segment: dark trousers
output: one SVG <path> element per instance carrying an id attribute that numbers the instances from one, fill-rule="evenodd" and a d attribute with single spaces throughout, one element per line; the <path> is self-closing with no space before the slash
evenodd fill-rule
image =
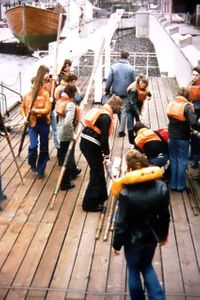
<path id="1" fill-rule="evenodd" d="M 81 152 L 82 152 L 86 159 L 90 168 L 90 176 L 89 183 L 86 190 L 82 205 L 83 209 L 87 211 L 95 211 L 99 204 L 103 204 L 105 200 L 107 200 L 108 197 L 105 176 L 104 171 L 102 151 L 101 147 L 83 138 L 81 138 L 80 147 Z"/>
<path id="2" fill-rule="evenodd" d="M 63 178 L 61 184 L 61 189 L 64 188 L 71 183 L 71 176 L 72 176 L 76 173 L 77 169 L 77 168 L 74 155 L 74 147 L 75 149 L 74 145 L 72 149 L 70 152 L 68 160 L 66 166 Z M 70 143 L 69 141 L 61 141 L 60 144 L 59 155 L 59 159 L 62 164 L 63 164 L 69 147 Z"/>
<path id="3" fill-rule="evenodd" d="M 196 163 L 196 162 L 200 161 L 200 138 L 195 135 L 192 135 L 191 138 L 191 143 L 190 141 L 191 149 L 190 156 L 192 160 L 192 161 Z M 200 132 L 200 126 L 197 124 L 196 124 L 192 126 L 193 129 L 199 132 Z M 200 109 L 195 109 L 195 112 L 198 118 L 200 118 Z"/>

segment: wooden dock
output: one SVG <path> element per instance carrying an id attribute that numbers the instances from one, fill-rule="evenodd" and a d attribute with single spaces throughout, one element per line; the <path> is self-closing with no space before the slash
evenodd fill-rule
<path id="1" fill-rule="evenodd" d="M 110 300 L 122 300 L 129 299 L 127 284 L 127 273 L 123 250 L 120 256 L 115 257 L 111 255 L 111 247 L 112 233 L 109 234 L 107 242 L 103 241 L 104 227 L 99 239 L 95 241 L 95 235 L 99 217 L 99 213 L 87 213 L 82 211 L 81 204 L 88 181 L 89 176 L 87 164 L 79 148 L 79 140 L 76 145 L 76 157 L 78 164 L 82 171 L 75 181 L 76 187 L 68 192 L 60 191 L 55 202 L 54 209 L 50 211 L 50 204 L 60 171 L 56 157 L 56 151 L 53 147 L 52 136 L 50 140 L 50 159 L 47 166 L 45 179 L 37 180 L 35 175 L 31 172 L 27 162 L 28 137 L 27 135 L 22 153 L 17 159 L 24 179 L 24 185 L 22 185 L 6 140 L 2 138 L 0 142 L 1 169 L 3 180 L 3 185 L 8 199 L 1 204 L 3 210 L 0 214 L 0 299 L 12 300 L 37 299 L 59 300 L 63 299 Z M 167 300 L 189 300 L 200 299 L 200 217 L 198 205 L 191 200 L 187 192 L 180 193 L 172 192 L 170 205 L 171 217 L 170 233 L 167 245 L 157 249 L 154 261 L 154 266 L 165 290 Z M 167 103 L 173 99 L 176 94 L 178 86 L 174 78 L 150 77 L 150 89 L 152 93 L 152 100 L 145 105 L 144 116 L 147 123 L 154 129 L 165 127 L 167 123 L 167 118 L 165 112 Z M 123 158 L 122 168 L 125 169 L 124 158 L 129 147 L 127 135 L 123 138 L 118 137 L 118 125 L 116 117 L 116 128 L 110 140 L 110 146 L 112 150 L 112 158 L 119 157 Z M 20 127 L 15 127 L 11 132 L 10 136 L 15 153 L 17 153 L 21 134 Z M 11 112 L 15 122 L 22 122 L 18 107 Z M 194 183 L 199 193 L 199 183 L 193 178 Z"/>

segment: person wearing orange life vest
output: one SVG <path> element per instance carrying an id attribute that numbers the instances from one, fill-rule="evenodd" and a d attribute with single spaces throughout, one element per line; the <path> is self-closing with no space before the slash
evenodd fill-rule
<path id="1" fill-rule="evenodd" d="M 45 170 L 48 159 L 48 141 L 50 122 L 50 115 L 51 105 L 49 97 L 49 93 L 44 88 L 42 83 L 40 90 L 32 108 L 28 126 L 28 130 L 30 142 L 28 153 L 28 162 L 33 172 L 37 172 L 37 179 L 43 179 Z M 33 86 L 30 91 L 25 96 L 21 104 L 21 113 L 24 119 L 26 123 L 26 118 L 29 113 L 32 99 L 32 92 Z M 32 78 L 32 85 L 34 82 L 35 78 Z M 38 154 L 38 144 L 40 148 Z"/>
<path id="2" fill-rule="evenodd" d="M 194 107 L 194 111 L 198 118 L 200 118 L 200 67 L 194 67 L 192 70 L 192 79 L 188 86 L 189 92 L 189 100 L 193 103 Z M 193 168 L 197 168 L 198 166 L 198 161 L 200 161 L 200 139 L 196 135 L 192 135 L 191 137 L 190 146 L 191 146 L 190 157 L 192 161 L 191 167 Z M 200 125 L 196 124 L 192 126 L 193 129 L 199 132 L 200 132 Z"/>
<path id="3" fill-rule="evenodd" d="M 185 182 L 185 178 L 186 170 L 188 162 L 189 142 L 191 134 L 190 133 L 190 126 L 196 124 L 198 120 L 196 115 L 194 112 L 193 104 L 188 101 L 189 95 L 188 89 L 183 87 L 179 89 L 177 97 L 175 97 L 175 101 L 170 102 L 167 107 L 167 115 L 169 119 L 168 129 L 169 135 L 169 139 L 168 143 L 169 149 L 169 155 L 171 171 L 171 177 L 170 181 L 171 189 L 175 191 L 181 191 L 185 190 L 186 183 Z"/>
<path id="4" fill-rule="evenodd" d="M 59 85 L 56 87 L 54 95 L 56 101 L 57 100 L 59 99 L 61 94 L 64 90 L 65 87 L 70 84 L 73 85 L 75 85 L 77 88 L 77 94 L 76 92 L 75 99 L 76 103 L 78 106 L 83 98 L 78 87 L 76 85 L 77 79 L 78 79 L 77 75 L 73 72 L 69 72 L 65 77 L 63 77 Z"/>
<path id="5" fill-rule="evenodd" d="M 114 123 L 113 122 L 113 114 L 119 114 L 122 104 L 122 100 L 120 97 L 113 95 L 106 104 L 99 108 L 93 108 L 85 117 L 85 126 L 81 134 L 80 149 L 87 161 L 90 168 L 90 178 L 84 197 L 82 204 L 83 210 L 88 211 L 94 212 L 101 211 L 103 204 L 108 198 L 105 176 L 104 171 L 104 164 L 109 168 L 111 164 L 110 157 L 109 140 L 109 136 L 111 135 Z"/>
<path id="6" fill-rule="evenodd" d="M 134 149 L 130 149 L 126 155 L 127 173 L 122 177 L 113 182 L 111 190 L 114 196 L 119 196 L 119 207 L 114 234 L 113 243 L 113 256 L 119 255 L 122 247 L 124 247 L 124 252 L 128 270 L 128 281 L 130 296 L 131 300 L 145 300 L 145 293 L 142 282 L 142 276 L 147 293 L 149 299 L 165 300 L 165 296 L 152 263 L 155 251 L 158 243 L 163 247 L 167 242 L 170 221 L 169 202 L 169 191 L 167 185 L 159 179 L 163 176 L 160 167 L 150 167 L 145 156 Z"/>
<path id="7" fill-rule="evenodd" d="M 138 123 L 137 121 L 134 127 L 134 131 L 136 135 L 134 142 L 136 147 L 143 153 L 145 153 L 146 156 L 148 160 L 149 164 L 157 166 L 165 166 L 168 160 L 168 143 L 164 141 L 157 131 L 154 131 L 139 121 Z"/>
<path id="8" fill-rule="evenodd" d="M 135 120 L 138 121 L 140 120 L 140 117 L 143 105 L 145 100 L 150 100 L 151 94 L 148 90 L 148 79 L 145 75 L 141 74 L 137 77 L 136 81 L 131 84 L 127 89 L 127 91 L 129 96 L 126 109 L 127 117 L 128 138 L 130 144 L 130 148 L 134 148 L 134 126 Z"/>
<path id="9" fill-rule="evenodd" d="M 57 150 L 57 157 L 59 161 L 59 151 L 60 145 L 57 136 L 57 120 L 55 112 L 55 99 L 53 95 L 52 95 L 55 88 L 56 82 L 57 81 L 53 80 L 51 75 L 50 74 L 49 69 L 45 75 L 44 76 L 43 83 L 44 90 L 45 88 L 48 92 L 50 96 L 51 107 L 50 122 L 51 129 L 53 134 L 53 138 L 54 146 Z"/>
<path id="10" fill-rule="evenodd" d="M 58 129 L 57 127 L 58 135 L 58 139 L 60 143 L 59 156 L 60 164 L 63 164 L 67 152 L 71 141 L 73 139 L 75 127 L 78 122 L 80 117 L 79 112 L 79 107 L 75 103 L 75 95 L 78 89 L 74 85 L 70 85 L 65 87 L 64 91 L 61 95 L 61 99 L 57 100 L 55 110 L 58 116 Z M 67 190 L 76 186 L 70 181 L 77 177 L 82 170 L 77 167 L 74 156 L 74 146 L 70 153 L 63 178 L 61 184 L 61 190 Z"/>

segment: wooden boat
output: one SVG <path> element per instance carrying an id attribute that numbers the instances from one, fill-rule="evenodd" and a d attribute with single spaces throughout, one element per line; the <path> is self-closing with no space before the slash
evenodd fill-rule
<path id="1" fill-rule="evenodd" d="M 11 8 L 7 10 L 5 14 L 7 21 L 9 27 L 15 37 L 22 43 L 26 46 L 29 52 L 33 52 L 34 50 L 43 49 L 47 48 L 48 43 L 53 41 L 56 39 L 59 20 L 59 10 L 47 9 L 26 5 L 20 5 Z M 65 17 L 63 19 L 63 26 Z"/>

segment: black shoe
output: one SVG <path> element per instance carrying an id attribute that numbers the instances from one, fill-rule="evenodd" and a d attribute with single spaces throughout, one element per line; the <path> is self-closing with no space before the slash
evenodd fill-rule
<path id="1" fill-rule="evenodd" d="M 71 175 L 70 174 L 71 180 L 73 180 L 81 173 L 81 169 L 79 168 L 77 168 L 75 173 Z"/>
<path id="2" fill-rule="evenodd" d="M 0 198 L 0 201 L 3 201 L 7 199 L 7 196 L 5 195 L 4 194 L 1 200 Z"/>
<path id="3" fill-rule="evenodd" d="M 39 174 L 38 172 L 37 176 L 37 180 L 38 178 L 40 180 L 44 178 L 44 174 Z"/>
<path id="4" fill-rule="evenodd" d="M 31 167 L 31 171 L 34 173 L 38 172 L 37 171 L 36 167 Z"/>
<path id="5" fill-rule="evenodd" d="M 98 204 L 98 206 L 96 207 L 87 208 L 83 208 L 84 211 L 89 212 L 101 212 L 103 209 L 103 204 Z"/>
<path id="6" fill-rule="evenodd" d="M 119 132 L 119 137 L 123 137 L 127 135 L 126 134 L 125 132 Z"/>
<path id="7" fill-rule="evenodd" d="M 196 169 L 198 168 L 198 162 L 194 161 L 193 161 L 191 165 L 191 168 Z"/>
<path id="8" fill-rule="evenodd" d="M 61 186 L 60 189 L 62 191 L 68 190 L 74 188 L 75 186 L 75 184 L 71 183 L 64 186 Z"/>
<path id="9" fill-rule="evenodd" d="M 183 192 L 187 189 L 185 188 L 181 189 L 177 189 L 177 192 Z"/>

